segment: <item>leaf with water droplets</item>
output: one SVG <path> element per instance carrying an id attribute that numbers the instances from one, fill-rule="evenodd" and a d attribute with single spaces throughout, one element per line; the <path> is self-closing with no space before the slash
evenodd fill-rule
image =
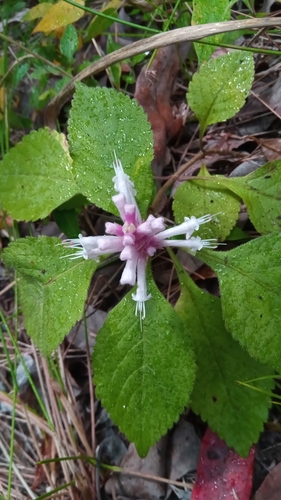
<path id="1" fill-rule="evenodd" d="M 193 386 L 195 371 L 194 357 L 188 333 L 174 310 L 161 294 L 151 278 L 148 284 L 148 291 L 152 294 L 152 298 L 146 302 L 146 316 L 140 329 L 140 318 L 135 316 L 135 304 L 132 299 L 132 291 L 110 312 L 104 325 L 98 334 L 93 359 L 94 381 L 97 387 L 97 395 L 113 420 L 126 435 L 129 440 L 134 442 L 140 456 L 145 456 L 152 445 L 172 426 L 186 405 Z"/>
<path id="2" fill-rule="evenodd" d="M 211 176 L 204 165 L 197 176 L 201 177 L 205 177 L 207 180 L 200 180 L 195 177 L 181 184 L 174 195 L 173 210 L 177 224 L 182 223 L 187 214 L 200 218 L 204 213 L 213 215 L 212 220 L 208 223 L 201 226 L 197 234 L 203 239 L 207 239 L 214 238 L 223 241 L 227 237 L 237 221 L 240 208 L 240 198 L 225 187 L 220 185 L 219 180 L 222 176 Z"/>
<path id="3" fill-rule="evenodd" d="M 33 131 L 14 147 L 9 152 L 0 163 L 1 190 L 0 197 L 0 203 L 10 216 L 19 220 L 35 220 L 46 217 L 54 209 L 79 192 L 72 173 L 72 161 L 68 152 L 65 136 L 49 129 L 41 129 L 37 131 Z"/>
<path id="4" fill-rule="evenodd" d="M 257 231 L 263 234 L 267 234 L 273 232 L 281 232 L 281 160 L 276 160 L 267 164 L 244 177 L 230 178 L 220 177 L 220 183 L 231 190 L 243 199 L 246 205 L 249 216 Z"/>
<path id="5" fill-rule="evenodd" d="M 84 14 L 84 10 L 82 9 L 67 3 L 63 0 L 61 0 L 54 4 L 53 4 L 33 31 L 33 33 L 41 32 L 48 33 L 55 30 L 73 23 L 80 19 Z M 84 0 L 76 0 L 76 3 L 84 6 L 85 2 Z"/>
<path id="6" fill-rule="evenodd" d="M 258 440 L 259 434 L 263 429 L 263 423 L 267 420 L 268 410 L 271 404 L 268 392 L 274 387 L 274 381 L 266 377 L 270 372 L 270 368 L 253 359 L 226 330 L 223 320 L 220 299 L 201 290 L 197 287 L 174 256 L 173 261 L 179 277 L 181 286 L 181 294 L 175 308 L 186 327 L 190 332 L 195 352 L 197 367 L 196 379 L 191 397 L 191 407 L 195 413 L 200 414 L 203 420 L 208 422 L 210 427 L 242 456 L 247 456 L 250 446 Z M 258 390 L 251 389 L 237 383 L 260 377 L 265 377 L 254 384 Z"/>
<path id="7" fill-rule="evenodd" d="M 254 60 L 252 54 L 239 51 L 224 55 L 211 60 L 202 66 L 197 73 L 195 73 L 189 85 L 189 90 L 187 96 L 189 105 L 194 112 L 200 123 L 200 136 L 202 137 L 208 125 L 223 121 L 234 116 L 244 104 L 247 96 L 251 88 L 254 76 Z"/>
<path id="8" fill-rule="evenodd" d="M 260 237 L 227 252 L 211 252 L 203 249 L 200 253 L 200 258 L 214 269 L 218 276 L 220 286 L 223 315 L 227 329 L 253 357 L 264 363 L 268 363 L 273 368 L 281 373 L 281 344 L 280 339 L 281 323 L 280 306 L 281 284 L 281 268 L 280 264 L 281 254 L 281 233 Z"/>
<path id="9" fill-rule="evenodd" d="M 136 198 L 142 215 L 146 215 L 147 209 L 151 200 L 153 189 L 153 180 L 151 168 L 151 163 L 153 156 L 153 139 L 150 125 L 143 110 L 134 99 L 112 89 L 102 88 L 89 88 L 79 82 L 76 87 L 76 92 L 73 99 L 69 123 L 69 140 L 71 155 L 73 159 L 73 167 L 80 190 L 89 200 L 105 210 L 120 215 L 111 199 L 115 193 L 112 179 L 115 175 L 112 165 L 114 158 L 114 150 L 125 171 L 134 183 L 136 191 Z"/>
<path id="10" fill-rule="evenodd" d="M 210 0 L 197 0 L 193 2 L 192 25 L 206 24 L 230 20 L 230 7 L 229 0 L 215 0 L 210 8 Z M 217 34 L 204 39 L 208 44 L 200 44 L 200 42 L 193 43 L 200 64 L 205 61 L 208 61 L 211 55 L 216 49 L 215 44 L 219 45 L 226 34 Z M 209 42 L 215 45 L 208 45 Z"/>
<path id="11" fill-rule="evenodd" d="M 71 253 L 69 249 L 63 247 L 60 240 L 56 238 L 44 237 L 33 238 L 27 237 L 10 244 L 3 254 L 5 264 L 15 268 L 17 273 L 21 304 L 24 316 L 24 321 L 27 332 L 44 355 L 50 354 L 62 341 L 76 321 L 81 318 L 89 284 L 98 263 L 92 260 L 85 261 L 84 259 L 72 260 L 63 257 Z"/>
<path id="12" fill-rule="evenodd" d="M 78 50 L 79 42 L 78 34 L 75 28 L 70 23 L 65 29 L 60 41 L 60 51 L 67 59 L 69 64 L 71 64 L 73 59 L 74 53 Z"/>
<path id="13" fill-rule="evenodd" d="M 22 17 L 23 21 L 31 21 L 39 18 L 45 16 L 45 14 L 49 11 L 52 6 L 53 5 L 47 2 L 43 2 L 30 8 L 27 13 Z"/>

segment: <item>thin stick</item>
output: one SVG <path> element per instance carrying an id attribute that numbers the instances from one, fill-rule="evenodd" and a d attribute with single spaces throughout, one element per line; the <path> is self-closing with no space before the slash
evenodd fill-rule
<path id="1" fill-rule="evenodd" d="M 23 406 L 23 410 L 25 414 L 26 422 L 27 425 L 29 430 L 30 435 L 33 441 L 33 446 L 34 446 L 38 456 L 39 460 L 42 460 L 43 458 L 41 451 L 36 438 L 35 435 L 34 431 L 30 422 L 29 416 L 25 406 Z M 46 464 L 42 464 L 44 471 L 45 474 L 51 488 L 55 487 L 50 476 L 48 468 Z"/>
<path id="2" fill-rule="evenodd" d="M 84 321 L 86 341 L 85 348 L 86 346 L 86 351 L 87 365 L 89 384 L 90 405 L 91 425 L 91 439 L 92 453 L 95 454 L 96 445 L 95 432 L 95 416 L 94 397 L 94 393 L 92 376 L 91 363 L 90 349 L 89 344 L 89 338 L 87 326 L 86 315 L 85 317 L 86 311 L 84 313 Z M 94 491 L 96 492 L 96 478 L 95 469 L 92 472 L 92 483 Z"/>
<path id="3" fill-rule="evenodd" d="M 181 166 L 178 171 L 173 174 L 164 184 L 159 190 L 157 193 L 151 206 L 151 208 L 153 212 L 157 212 L 157 208 L 159 204 L 167 189 L 173 185 L 174 183 L 188 168 L 199 160 L 203 158 L 207 152 L 206 153 L 203 151 L 201 151 L 197 154 L 190 160 L 186 163 Z"/>
<path id="4" fill-rule="evenodd" d="M 45 124 L 52 129 L 56 129 L 56 120 L 61 108 L 74 92 L 75 87 L 75 83 L 81 81 L 87 77 L 92 76 L 104 70 L 113 64 L 136 55 L 162 47 L 176 43 L 184 42 L 188 40 L 193 41 L 199 40 L 204 37 L 239 30 L 268 27 L 275 27 L 281 24 L 281 17 L 277 18 L 246 19 L 235 21 L 228 21 L 198 25 L 175 29 L 168 32 L 158 34 L 149 38 L 143 39 L 133 43 L 105 56 L 79 73 L 54 97 L 46 108 L 45 117 Z"/>
<path id="5" fill-rule="evenodd" d="M 62 392 L 60 386 L 53 381 L 52 382 L 52 386 L 54 391 L 55 391 L 59 398 L 66 412 L 71 419 L 72 422 L 75 427 L 77 434 L 78 434 L 85 449 L 87 454 L 90 456 L 92 455 L 92 451 L 91 448 L 88 443 L 85 436 L 81 430 L 82 428 L 82 424 L 80 419 L 78 415 L 77 417 L 74 412 L 71 404 L 66 397 Z"/>
<path id="6" fill-rule="evenodd" d="M 28 494 L 29 494 L 31 499 L 35 500 L 37 497 L 32 491 L 29 487 L 19 470 L 17 466 L 15 464 L 13 460 L 12 462 L 12 469 L 20 481 L 22 485 L 25 489 Z M 8 462 L 10 461 L 10 458 L 8 453 L 0 438 L 0 447 L 3 454 Z"/>
<path id="7" fill-rule="evenodd" d="M 0 292 L 0 296 L 5 294 L 9 289 L 13 288 L 16 282 L 15 280 L 13 281 L 3 289 Z"/>
<path id="8" fill-rule="evenodd" d="M 1 38 L 9 43 L 9 44 L 14 45 L 20 48 L 21 50 L 26 52 L 31 55 L 35 58 L 43 62 L 54 69 L 59 73 L 64 76 L 71 78 L 71 74 L 68 73 L 52 62 L 29 49 L 19 42 L 16 41 L 12 38 L 7 36 L 2 33 L 0 33 L 0 38 Z"/>

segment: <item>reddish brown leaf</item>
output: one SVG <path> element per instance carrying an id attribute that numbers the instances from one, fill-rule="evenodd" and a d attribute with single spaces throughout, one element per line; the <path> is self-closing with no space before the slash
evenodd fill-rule
<path id="1" fill-rule="evenodd" d="M 46 476 L 45 471 L 43 465 L 39 464 L 36 465 L 36 466 L 33 483 L 31 487 L 33 491 L 39 487 L 42 483 L 46 481 Z M 48 459 L 52 458 L 52 439 L 50 436 L 46 436 L 41 446 L 41 451 L 43 458 L 44 459 Z"/>
<path id="2" fill-rule="evenodd" d="M 151 124 L 154 136 L 154 149 L 155 153 L 154 168 L 155 175 L 161 175 L 161 169 L 169 162 L 169 152 L 166 147 L 169 140 L 178 134 L 186 120 L 186 105 L 182 104 L 179 109 L 174 106 L 171 106 L 170 101 L 176 77 L 180 68 L 180 63 L 179 48 L 174 45 L 159 48 L 150 67 L 144 66 L 138 78 L 136 85 L 135 98 L 144 109 Z"/>
<path id="3" fill-rule="evenodd" d="M 200 456 L 196 480 L 192 493 L 191 500 L 232 500 L 236 499 L 243 500 L 250 500 L 252 485 L 252 477 L 255 451 L 253 446 L 247 458 L 242 458 L 222 440 L 208 428 L 203 438 L 200 452 Z"/>

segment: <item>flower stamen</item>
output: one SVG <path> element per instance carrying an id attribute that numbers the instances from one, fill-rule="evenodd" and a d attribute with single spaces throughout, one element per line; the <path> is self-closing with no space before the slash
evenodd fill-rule
<path id="1" fill-rule="evenodd" d="M 120 280 L 121 284 L 136 285 L 136 291 L 132 295 L 132 299 L 136 302 L 135 314 L 139 315 L 141 331 L 146 315 L 146 302 L 152 298 L 151 294 L 147 292 L 146 273 L 146 266 L 148 258 L 153 256 L 157 250 L 166 247 L 172 247 L 186 248 L 190 253 L 194 254 L 203 248 L 217 248 L 217 243 L 215 239 L 202 240 L 199 236 L 192 236 L 194 232 L 198 230 L 201 225 L 210 222 L 214 216 L 208 214 L 198 218 L 193 216 L 184 218 L 184 222 L 166 229 L 163 217 L 156 217 L 149 215 L 146 220 L 142 220 L 135 197 L 136 193 L 134 185 L 129 176 L 124 172 L 121 162 L 114 151 L 114 159 L 113 166 L 115 173 L 113 180 L 116 193 L 112 199 L 120 214 L 123 223 L 107 222 L 105 226 L 106 234 L 102 236 L 83 237 L 81 233 L 77 239 L 65 239 L 62 243 L 65 247 L 76 251 L 66 256 L 72 259 L 82 258 L 98 260 L 100 256 L 118 252 L 121 260 L 126 262 Z M 171 239 L 182 235 L 185 239 Z"/>

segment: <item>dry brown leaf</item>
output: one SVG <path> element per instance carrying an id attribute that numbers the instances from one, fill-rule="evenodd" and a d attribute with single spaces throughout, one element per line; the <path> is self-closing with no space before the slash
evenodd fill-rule
<path id="1" fill-rule="evenodd" d="M 169 162 L 170 158 L 167 144 L 171 138 L 177 135 L 180 131 L 186 120 L 186 114 L 187 106 L 183 103 L 178 109 L 170 104 L 171 95 L 173 91 L 176 77 L 180 68 L 180 62 L 179 47 L 175 45 L 171 45 L 159 49 L 156 54 L 148 70 L 146 65 L 142 69 L 136 84 L 135 98 L 147 114 L 154 134 L 154 149 L 155 155 L 153 167 L 155 175 L 161 175 L 163 167 Z"/>
<path id="2" fill-rule="evenodd" d="M 274 467 L 267 476 L 262 484 L 256 493 L 253 500 L 280 500 L 281 496 L 281 463 L 280 463 Z"/>
<path id="3" fill-rule="evenodd" d="M 154 482 L 138 477 L 120 474 L 112 477 L 108 480 L 105 486 L 105 490 L 107 493 L 111 493 L 113 488 L 117 495 L 123 495 L 132 499 L 153 500 L 158 500 L 162 497 L 164 498 L 166 487 L 163 483 Z M 151 448 L 147 456 L 142 460 L 138 455 L 136 449 L 133 443 L 131 443 L 126 454 L 121 463 L 122 468 L 150 475 L 163 477 L 165 474 L 165 452 L 167 440 L 167 437 L 164 437 Z"/>
<path id="4" fill-rule="evenodd" d="M 281 139 L 279 138 L 274 138 L 272 139 L 267 139 L 262 141 L 262 151 L 267 161 L 272 161 L 278 159 L 280 159 L 281 155 Z"/>
<path id="5" fill-rule="evenodd" d="M 171 462 L 169 478 L 175 480 L 179 480 L 189 472 L 195 470 L 196 470 L 199 456 L 201 441 L 195 432 L 193 425 L 182 418 L 175 428 L 171 440 Z"/>

